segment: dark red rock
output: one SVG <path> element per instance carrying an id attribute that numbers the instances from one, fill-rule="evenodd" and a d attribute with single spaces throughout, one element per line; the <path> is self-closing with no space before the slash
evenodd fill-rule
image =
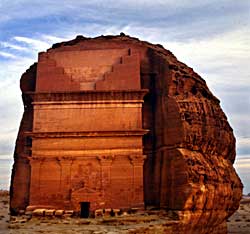
<path id="1" fill-rule="evenodd" d="M 105 208 L 121 208 L 126 209 L 134 207 L 155 206 L 169 210 L 180 218 L 180 231 L 192 233 L 226 233 L 226 219 L 238 208 L 242 193 L 242 184 L 233 167 L 235 156 L 235 139 L 231 128 L 219 104 L 219 100 L 211 93 L 203 79 L 189 67 L 178 61 L 174 55 L 159 45 L 153 45 L 122 34 L 121 36 L 104 36 L 93 38 L 78 37 L 74 40 L 57 44 L 44 53 L 40 53 L 38 63 L 34 65 L 22 75 L 21 84 L 25 109 L 16 143 L 15 160 L 13 168 L 11 190 L 11 210 L 12 214 L 24 209 L 28 206 L 47 207 L 58 209 L 71 209 L 79 211 L 81 202 L 90 202 L 90 210 Z"/>

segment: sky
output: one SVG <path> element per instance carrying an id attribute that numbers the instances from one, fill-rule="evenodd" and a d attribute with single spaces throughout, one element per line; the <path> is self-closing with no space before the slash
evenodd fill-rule
<path id="1" fill-rule="evenodd" d="M 250 54 L 250 0 L 237 1 L 233 0 L 143 0 L 93 0 L 89 1 L 79 0 L 62 0 L 58 1 L 50 0 L 0 0 L 0 134 L 0 159 L 5 160 L 5 164 L 0 167 L 0 188 L 7 188 L 10 174 L 12 157 L 17 133 L 23 110 L 19 81 L 22 73 L 37 60 L 37 52 L 46 50 L 54 43 L 75 38 L 77 34 L 89 37 L 104 35 L 124 33 L 156 44 L 161 44 L 167 49 L 173 52 L 178 59 L 191 67 L 205 79 L 211 91 L 220 99 L 222 108 L 226 114 L 235 134 L 237 142 L 237 157 L 235 166 L 245 186 L 244 193 L 250 193 Z"/>

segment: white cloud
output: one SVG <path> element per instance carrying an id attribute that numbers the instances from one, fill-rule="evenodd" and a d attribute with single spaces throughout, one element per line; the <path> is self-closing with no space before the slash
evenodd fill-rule
<path id="1" fill-rule="evenodd" d="M 36 39 L 25 37 L 19 36 L 15 36 L 13 39 L 19 42 L 22 42 L 28 45 L 34 50 L 43 51 L 49 48 L 50 46 L 50 44 L 44 41 L 43 41 Z"/>
<path id="2" fill-rule="evenodd" d="M 0 22 L 5 24 L 11 21 L 14 22 L 32 20 L 42 19 L 42 23 L 54 32 L 58 29 L 58 33 L 63 28 L 62 32 L 69 28 L 73 28 L 77 25 L 98 23 L 104 26 L 113 25 L 123 25 L 134 23 L 142 25 L 149 25 L 160 26 L 161 29 L 168 28 L 168 34 L 172 30 L 176 30 L 174 34 L 182 37 L 203 35 L 203 37 L 207 37 L 210 33 L 219 32 L 225 30 L 230 30 L 235 24 L 235 22 L 245 22 L 248 14 L 247 10 L 249 6 L 248 1 L 220 0 L 219 2 L 214 0 L 193 1 L 187 0 L 140 0 L 136 1 L 128 0 L 105 0 L 101 1 L 97 0 L 88 1 L 66 0 L 61 0 L 59 5 L 57 1 L 46 0 L 40 1 L 23 0 L 9 1 L 1 0 L 2 5 L 0 9 Z M 33 28 L 35 32 L 40 29 Z M 8 11 L 8 17 L 5 16 Z M 44 30 L 43 26 L 40 30 Z"/>
<path id="3" fill-rule="evenodd" d="M 7 58 L 14 59 L 15 59 L 17 58 L 18 57 L 10 53 L 6 52 L 0 51 L 0 56 Z"/>
<path id="4" fill-rule="evenodd" d="M 49 35 L 41 35 L 41 39 L 42 37 L 44 41 L 51 46 L 52 43 L 56 43 L 69 40 L 73 38 L 71 37 L 60 37 Z"/>
<path id="5" fill-rule="evenodd" d="M 15 141 L 17 134 L 23 111 L 23 108 L 21 96 L 21 92 L 19 86 L 20 79 L 21 75 L 35 60 L 30 58 L 24 57 L 16 57 L 15 60 L 5 61 L 0 61 L 0 67 L 5 69 L 0 69 L 0 111 L 0 124 L 1 128 L 0 133 L 0 155 L 4 154 L 10 157 L 12 157 L 13 152 L 15 144 Z"/>
<path id="6" fill-rule="evenodd" d="M 228 69 L 222 72 L 227 72 L 228 76 L 234 70 L 238 72 L 238 68 L 241 68 L 242 72 L 244 72 L 244 75 L 249 74 L 247 64 L 249 63 L 250 55 L 250 47 L 249 43 L 250 39 L 250 29 L 240 30 L 236 30 L 224 33 L 211 38 L 211 37 L 201 40 L 195 40 L 195 39 L 185 42 L 164 42 L 164 45 L 171 50 L 182 60 L 186 61 L 190 66 L 190 63 L 195 65 L 199 70 L 203 71 L 202 73 L 206 74 L 206 71 L 213 72 L 213 74 L 220 75 L 218 73 L 218 69 L 226 67 Z M 230 77 L 222 77 L 215 82 L 227 81 L 232 82 Z M 242 82 L 248 81 L 246 77 L 242 77 Z M 239 78 L 237 76 L 237 83 L 239 82 Z"/>
<path id="7" fill-rule="evenodd" d="M 250 162 L 247 162 L 245 161 L 241 163 L 236 163 L 235 166 L 237 169 L 244 168 L 244 169 L 248 169 L 250 172 Z"/>
<path id="8" fill-rule="evenodd" d="M 14 40 L 18 43 L 24 43 L 26 51 L 25 56 L 16 56 L 9 53 L 0 51 L 0 55 L 4 56 L 6 58 L 10 58 L 13 60 L 0 60 L 0 67 L 5 68 L 0 70 L 0 101 L 0 109 L 5 111 L 0 111 L 0 124 L 1 128 L 0 135 L 0 154 L 3 154 L 8 157 L 12 157 L 13 152 L 16 138 L 17 134 L 23 111 L 23 106 L 21 96 L 21 92 L 19 86 L 20 79 L 22 74 L 37 60 L 37 53 L 46 49 L 50 47 L 52 43 L 56 42 L 61 41 L 62 38 L 43 34 L 45 35 L 40 35 L 40 39 L 17 36 L 11 39 L 12 41 Z M 8 41 L 3 44 L 6 46 L 13 45 L 12 48 L 20 45 L 18 44 L 10 44 Z M 19 48 L 15 48 L 18 50 Z"/>
<path id="9" fill-rule="evenodd" d="M 250 148 L 250 136 L 249 138 L 245 137 L 247 138 L 239 138 L 238 140 L 238 144 L 241 146 L 249 146 Z"/>
<path id="10" fill-rule="evenodd" d="M 0 42 L 0 45 L 4 46 L 3 47 L 12 49 L 20 51 L 28 51 L 28 48 L 24 47 L 14 44 L 13 44 L 6 42 Z"/>
<path id="11" fill-rule="evenodd" d="M 249 158 L 237 158 L 237 160 L 236 160 L 234 165 L 235 165 L 236 168 L 249 168 L 250 171 L 250 156 L 250 155 L 248 155 Z"/>
<path id="12" fill-rule="evenodd" d="M 235 162 L 234 165 L 235 168 L 244 186 L 243 192 L 246 194 L 250 192 L 250 182 L 249 184 L 250 178 L 250 153 L 249 155 L 245 155 L 245 156 L 246 157 L 242 158 L 237 157 Z"/>

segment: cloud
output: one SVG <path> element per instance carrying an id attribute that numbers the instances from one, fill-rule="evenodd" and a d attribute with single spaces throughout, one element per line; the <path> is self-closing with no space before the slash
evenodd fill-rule
<path id="1" fill-rule="evenodd" d="M 28 48 L 13 44 L 6 42 L 0 42 L 0 45 L 2 45 L 2 47 L 16 50 L 21 51 L 28 51 Z"/>
<path id="2" fill-rule="evenodd" d="M 31 38 L 19 36 L 15 36 L 14 39 L 15 40 L 19 42 L 22 42 L 30 46 L 33 50 L 37 50 L 42 51 L 50 47 L 50 44 L 44 41 L 39 40 Z"/>
<path id="3" fill-rule="evenodd" d="M 0 51 L 0 56 L 4 57 L 5 58 L 14 59 L 18 58 L 16 56 L 10 53 L 6 52 Z"/>
<path id="4" fill-rule="evenodd" d="M 241 138 L 240 140 L 239 138 L 238 144 L 242 146 L 250 146 L 250 138 Z"/>
<path id="5" fill-rule="evenodd" d="M 214 75 L 218 75 L 218 69 L 227 68 L 224 70 L 219 70 L 219 72 L 223 71 L 230 75 L 233 70 L 236 70 L 238 73 L 238 68 L 245 68 L 241 71 L 244 72 L 247 67 L 250 51 L 249 41 L 250 39 L 250 29 L 239 29 L 237 30 L 233 30 L 229 32 L 222 33 L 212 37 L 208 37 L 203 39 L 199 39 L 195 38 L 186 42 L 175 42 L 167 41 L 164 43 L 166 47 L 172 49 L 175 53 L 179 57 L 189 62 L 194 63 L 194 61 L 196 65 L 202 73 L 206 74 L 207 72 Z M 216 82 L 218 83 L 223 79 L 220 79 Z M 241 63 L 239 64 L 234 64 L 234 62 Z M 239 81 L 238 78 L 237 76 L 237 81 Z"/>
<path id="6" fill-rule="evenodd" d="M 12 158 L 17 134 L 22 115 L 23 109 L 21 96 L 21 92 L 19 88 L 19 81 L 22 73 L 34 62 L 34 58 L 15 56 L 15 59 L 9 60 L 0 60 L 0 67 L 5 69 L 0 70 L 0 106 L 0 124 L 1 128 L 0 133 L 0 155 L 7 155 Z"/>
<path id="7" fill-rule="evenodd" d="M 22 53 L 17 55 L 6 52 L 0 52 L 0 56 L 4 56 L 4 58 L 13 59 L 11 60 L 0 60 L 0 67 L 5 68 L 0 70 L 0 101 L 0 109 L 5 111 L 0 111 L 0 123 L 1 127 L 0 136 L 0 155 L 6 155 L 11 158 L 13 154 L 14 150 L 15 142 L 20 122 L 22 117 L 23 109 L 22 101 L 21 96 L 21 92 L 19 86 L 20 77 L 25 71 L 31 65 L 37 60 L 37 52 L 45 50 L 50 47 L 52 43 L 60 41 L 64 38 L 55 37 L 55 36 L 43 34 L 38 37 L 41 39 L 16 36 L 10 39 L 11 43 L 9 42 L 2 42 L 1 44 L 9 49 L 15 49 Z"/>
<path id="8" fill-rule="evenodd" d="M 3 17 L 2 22 L 3 28 L 7 30 L 8 23 L 18 31 L 23 33 L 23 30 L 34 35 L 34 31 L 43 31 L 61 33 L 68 29 L 74 31 L 74 28 L 85 25 L 92 25 L 97 24 L 106 27 L 116 26 L 123 27 L 130 25 L 133 27 L 142 26 L 145 28 L 159 28 L 168 32 L 164 36 L 172 40 L 186 41 L 191 38 L 204 38 L 237 28 L 249 25 L 249 5 L 248 1 L 243 1 L 223 0 L 219 1 L 211 0 L 198 1 L 176 0 L 164 1 L 160 0 L 152 1 L 145 1 L 141 0 L 135 1 L 127 0 L 117 1 L 113 0 L 99 1 L 90 1 L 62 0 L 59 5 L 56 1 L 45 0 L 41 2 L 36 2 L 29 0 L 21 0 L 17 1 L 4 1 L 0 10 L 0 15 L 4 16 L 6 11 L 10 17 Z M 21 31 L 18 30 L 22 27 Z"/>
<path id="9" fill-rule="evenodd" d="M 245 194 L 250 193 L 250 182 L 249 184 L 250 178 L 250 172 L 249 174 L 250 168 L 250 154 L 248 155 L 247 155 L 243 158 L 236 158 L 236 160 L 234 166 L 244 186 L 243 193 Z"/>
<path id="10" fill-rule="evenodd" d="M 150 15 L 158 11 L 162 12 L 165 11 L 165 16 L 176 12 L 183 12 L 183 10 L 188 10 L 192 12 L 192 10 L 200 10 L 192 13 L 197 13 L 203 14 L 205 10 L 210 11 L 211 7 L 215 11 L 224 11 L 228 10 L 235 11 L 239 8 L 243 9 L 249 6 L 249 2 L 245 1 L 236 2 L 232 0 L 223 0 L 219 1 L 211 0 L 196 1 L 182 0 L 157 0 L 153 1 L 147 0 L 139 0 L 135 1 L 129 0 L 122 0 L 118 1 L 114 0 L 105 0 L 101 1 L 97 0 L 88 1 L 68 0 L 61 0 L 59 5 L 56 1 L 45 0 L 41 2 L 35 2 L 31 0 L 19 0 L 11 1 L 1 0 L 1 8 L 2 12 L 8 8 L 9 17 L 6 17 L 4 13 L 2 16 L 2 20 L 7 20 L 12 17 L 26 18 L 29 19 L 33 17 L 37 17 L 50 15 L 54 13 L 54 15 L 67 12 L 72 13 L 72 11 L 80 10 L 85 9 L 85 10 L 94 8 L 98 10 L 101 8 L 104 10 L 99 12 L 99 15 L 103 15 L 103 14 L 111 9 L 114 10 L 113 14 L 121 12 L 119 10 L 130 12 L 135 9 L 136 10 L 141 10 L 144 14 L 145 10 L 150 10 L 147 15 Z M 20 11 L 20 9 L 24 9 L 24 8 L 28 11 Z M 39 11 L 34 11 L 34 9 L 39 9 Z M 201 11 L 204 7 L 204 9 L 201 13 Z"/>
<path id="11" fill-rule="evenodd" d="M 243 162 L 235 164 L 235 167 L 238 169 L 242 168 L 240 169 L 245 169 L 250 170 L 250 162 L 246 161 L 243 161 Z"/>
<path id="12" fill-rule="evenodd" d="M 63 41 L 72 39 L 72 37 L 68 38 L 64 37 L 59 37 L 51 35 L 41 35 L 41 39 L 42 37 L 44 41 L 45 40 L 51 47 L 51 43 L 55 43 Z"/>
<path id="13" fill-rule="evenodd" d="M 237 140 L 237 151 L 238 157 L 242 158 L 246 158 L 246 157 L 250 156 L 250 137 L 244 137 L 246 138 L 240 137 Z"/>

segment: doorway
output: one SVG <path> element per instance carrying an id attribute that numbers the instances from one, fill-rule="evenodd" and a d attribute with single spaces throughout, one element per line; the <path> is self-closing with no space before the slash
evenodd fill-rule
<path id="1" fill-rule="evenodd" d="M 80 217 L 83 218 L 87 218 L 89 217 L 90 209 L 90 202 L 80 202 L 81 209 L 80 210 Z"/>

